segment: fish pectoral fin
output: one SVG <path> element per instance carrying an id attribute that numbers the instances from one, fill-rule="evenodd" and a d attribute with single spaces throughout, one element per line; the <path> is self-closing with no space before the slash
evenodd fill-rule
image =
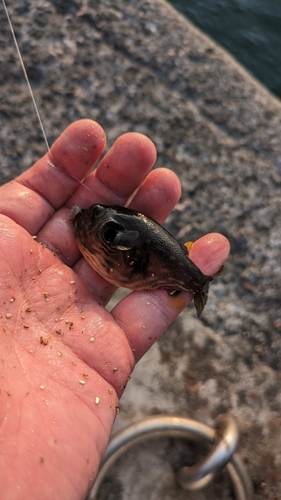
<path id="1" fill-rule="evenodd" d="M 137 231 L 123 230 L 117 232 L 115 237 L 112 243 L 118 250 L 125 251 L 131 250 L 132 248 L 136 243 L 136 241 L 139 237 L 139 232 Z"/>
<path id="2" fill-rule="evenodd" d="M 111 246 L 119 250 L 125 251 L 130 250 L 135 243 L 139 236 L 139 232 L 135 230 L 128 230 L 122 225 L 113 221 L 108 221 L 102 226 L 101 231 L 101 235 L 105 242 Z"/>

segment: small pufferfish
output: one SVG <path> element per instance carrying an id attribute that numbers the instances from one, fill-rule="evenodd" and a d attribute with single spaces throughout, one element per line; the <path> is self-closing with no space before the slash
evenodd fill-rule
<path id="1" fill-rule="evenodd" d="M 165 228 L 149 217 L 139 212 L 125 207 L 95 204 L 86 209 L 73 208 L 71 213 L 76 241 L 81 252 L 88 264 L 106 280 L 117 287 L 124 287 L 136 291 L 160 289 L 165 289 L 172 295 L 180 291 L 192 292 L 194 299 L 194 303 L 198 317 L 202 313 L 208 297 L 209 282 L 221 272 L 211 276 L 204 275 L 188 256 L 188 244 L 184 245 L 179 243 Z"/>

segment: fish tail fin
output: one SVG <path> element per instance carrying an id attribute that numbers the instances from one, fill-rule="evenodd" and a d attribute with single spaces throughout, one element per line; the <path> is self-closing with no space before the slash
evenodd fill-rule
<path id="1" fill-rule="evenodd" d="M 200 316 L 206 304 L 208 296 L 209 286 L 209 282 L 210 282 L 212 278 L 209 280 L 208 280 L 200 291 L 194 294 L 194 303 L 198 317 Z"/>
<path id="2" fill-rule="evenodd" d="M 217 273 L 216 273 L 208 278 L 208 279 L 200 291 L 194 294 L 194 303 L 198 317 L 200 316 L 206 304 L 208 298 L 209 284 L 213 279 L 222 274 L 223 270 L 223 266 L 222 266 Z"/>

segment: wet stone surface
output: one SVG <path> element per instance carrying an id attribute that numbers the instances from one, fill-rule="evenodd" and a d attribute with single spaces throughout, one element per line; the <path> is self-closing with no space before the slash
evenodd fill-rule
<path id="1" fill-rule="evenodd" d="M 192 308 L 187 309 L 139 365 L 122 400 L 117 426 L 134 422 L 146 415 L 164 413 L 186 415 L 212 425 L 218 413 L 229 411 L 237 418 L 241 434 L 239 452 L 245 461 L 253 482 L 256 499 L 278 499 L 281 495 L 281 446 L 280 437 L 281 415 L 281 305 L 280 297 L 281 255 L 281 105 L 225 53 L 161 0 L 136 1 L 106 0 L 85 2 L 24 1 L 17 5 L 11 5 L 10 11 L 27 68 L 50 143 L 74 120 L 87 117 L 99 121 L 107 133 L 109 146 L 121 133 L 132 130 L 147 134 L 156 144 L 158 152 L 157 166 L 167 166 L 179 175 L 183 188 L 182 199 L 166 223 L 169 230 L 183 241 L 193 240 L 210 231 L 221 231 L 231 241 L 231 254 L 223 275 L 212 284 L 208 304 L 200 321 L 196 319 Z M 7 181 L 28 167 L 46 151 L 4 15 L 1 8 L 0 60 L 1 184 Z M 114 476 L 117 486 L 115 499 L 172 498 L 171 486 L 163 486 L 172 474 L 164 472 L 155 457 L 153 476 L 160 490 L 149 489 L 133 487 L 145 474 L 144 470 Z M 234 498 L 226 483 L 222 481 L 221 499 Z M 208 493 L 208 499 L 218 498 L 217 484 Z"/>

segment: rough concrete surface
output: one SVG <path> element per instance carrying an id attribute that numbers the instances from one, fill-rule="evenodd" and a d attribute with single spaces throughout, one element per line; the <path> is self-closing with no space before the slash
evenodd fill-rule
<path id="1" fill-rule="evenodd" d="M 212 284 L 209 301 L 201 320 L 195 319 L 193 307 L 186 310 L 140 363 L 121 402 L 121 412 L 117 420 L 117 427 L 133 423 L 145 416 L 159 413 L 183 415 L 212 425 L 218 413 L 229 411 L 237 418 L 240 431 L 239 453 L 245 462 L 254 487 L 254 499 L 281 499 L 281 320 L 280 286 L 281 276 L 280 254 L 281 248 L 281 105 L 226 53 L 161 0 L 91 0 L 83 2 L 72 0 L 23 0 L 10 2 L 10 11 L 50 144 L 71 121 L 86 117 L 99 121 L 107 133 L 109 145 L 122 133 L 131 130 L 146 133 L 155 143 L 158 150 L 158 164 L 173 169 L 180 177 L 183 189 L 181 201 L 168 220 L 168 228 L 183 241 L 193 240 L 208 231 L 220 231 L 231 240 L 231 255 L 222 277 Z M 4 183 L 31 165 L 46 150 L 3 12 L 0 7 L 1 32 L 0 37 L 0 119 L 1 163 L 0 182 Z M 133 451 L 123 468 L 111 474 L 111 481 L 104 486 L 101 498 L 126 500 L 186 498 L 175 482 L 169 463 L 171 444 L 151 444 L 142 450 L 138 464 Z M 231 499 L 235 497 L 224 474 L 208 489 L 187 498 Z"/>

